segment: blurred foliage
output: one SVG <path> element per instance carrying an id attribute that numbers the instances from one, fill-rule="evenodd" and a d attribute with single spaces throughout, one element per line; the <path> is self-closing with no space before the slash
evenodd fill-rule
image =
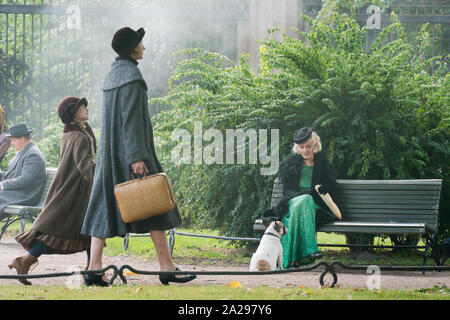
<path id="1" fill-rule="evenodd" d="M 368 179 L 405 179 L 444 178 L 441 206 L 441 235 L 449 234 L 449 135 L 448 124 L 449 102 L 449 76 L 444 73 L 448 68 L 441 57 L 424 58 L 423 51 L 430 39 L 426 24 L 420 31 L 417 45 L 408 44 L 402 24 L 392 15 L 393 23 L 383 30 L 369 49 L 363 50 L 367 28 L 359 26 L 352 15 L 340 15 L 336 11 L 328 13 L 326 22 L 302 16 L 310 25 L 310 32 L 298 32 L 299 39 L 284 34 L 281 40 L 261 41 L 261 66 L 257 74 L 251 70 L 246 56 L 242 56 L 237 64 L 218 54 L 197 49 L 184 51 L 185 59 L 177 65 L 169 81 L 169 93 L 165 98 L 152 99 L 150 103 L 166 104 L 172 109 L 153 117 L 159 155 L 172 181 L 186 224 L 222 228 L 222 233 L 234 236 L 250 236 L 254 219 L 269 207 L 274 176 L 261 176 L 260 165 L 241 165 L 173 164 L 170 153 L 181 141 L 171 139 L 172 130 L 183 128 L 194 134 L 194 121 L 200 121 L 204 130 L 214 128 L 224 133 L 226 129 L 280 129 L 280 162 L 290 153 L 293 131 L 304 126 L 312 126 L 321 136 L 325 151 L 337 170 L 339 178 Z M 389 34 L 396 40 L 386 42 Z"/>
<path id="2" fill-rule="evenodd" d="M 52 167 L 57 168 L 59 163 L 60 155 L 60 139 L 63 131 L 64 125 L 59 119 L 55 119 L 52 124 L 47 126 L 43 128 L 43 138 L 37 142 L 37 145 L 43 154 L 46 162 L 46 167 Z"/>

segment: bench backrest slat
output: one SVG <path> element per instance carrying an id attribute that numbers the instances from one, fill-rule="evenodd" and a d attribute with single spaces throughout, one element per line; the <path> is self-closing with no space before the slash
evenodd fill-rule
<path id="1" fill-rule="evenodd" d="M 442 184 L 442 180 L 438 179 L 428 179 L 424 180 L 337 180 L 338 191 L 337 196 L 334 200 L 342 212 L 343 217 L 342 221 L 377 222 L 418 223 L 426 223 L 429 228 L 433 230 L 437 229 L 439 203 Z M 271 204 L 273 208 L 280 202 L 283 197 L 283 186 L 277 177 L 273 187 L 272 200 Z"/>

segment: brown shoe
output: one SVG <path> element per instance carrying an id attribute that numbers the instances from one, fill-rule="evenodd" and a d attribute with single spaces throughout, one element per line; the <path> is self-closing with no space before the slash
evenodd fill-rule
<path id="1" fill-rule="evenodd" d="M 27 254 L 26 256 L 20 257 L 15 258 L 8 266 L 11 269 L 15 268 L 17 272 L 18 275 L 28 274 L 30 270 L 31 266 L 35 265 L 33 268 L 37 265 L 38 261 L 39 260 L 30 254 Z M 25 285 L 31 285 L 31 281 L 30 283 L 27 279 L 18 279 L 18 281 Z"/>

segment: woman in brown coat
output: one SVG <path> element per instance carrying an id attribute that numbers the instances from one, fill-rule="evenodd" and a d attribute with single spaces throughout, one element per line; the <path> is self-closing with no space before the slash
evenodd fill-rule
<path id="1" fill-rule="evenodd" d="M 81 230 L 90 196 L 95 166 L 96 141 L 92 130 L 86 121 L 89 119 L 86 99 L 69 96 L 60 101 L 58 108 L 58 114 L 65 125 L 60 144 L 60 157 L 58 169 L 47 196 L 43 210 L 33 224 L 27 231 L 15 238 L 29 252 L 24 256 L 15 258 L 9 267 L 15 268 L 18 274 L 28 274 L 30 267 L 37 262 L 37 258 L 42 254 L 69 254 L 83 251 L 87 251 L 89 264 L 90 237 L 81 235 Z M 27 279 L 18 280 L 27 285 L 31 284 Z"/>

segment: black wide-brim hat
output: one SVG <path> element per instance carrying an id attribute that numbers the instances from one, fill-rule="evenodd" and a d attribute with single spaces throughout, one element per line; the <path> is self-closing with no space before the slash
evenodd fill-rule
<path id="1" fill-rule="evenodd" d="M 296 144 L 300 144 L 310 139 L 313 130 L 312 129 L 308 127 L 305 127 L 298 130 L 294 133 L 294 141 Z"/>
<path id="2" fill-rule="evenodd" d="M 140 28 L 136 31 L 128 27 L 123 27 L 117 31 L 114 35 L 112 40 L 111 45 L 114 51 L 120 56 L 128 56 L 136 47 L 145 35 L 145 31 L 144 28 Z"/>
<path id="3" fill-rule="evenodd" d="M 8 137 L 22 137 L 31 133 L 32 131 L 33 133 L 33 129 L 28 128 L 27 124 L 24 122 L 20 122 L 22 123 L 18 123 L 11 126 L 10 131 L 11 132 L 4 134 Z"/>

